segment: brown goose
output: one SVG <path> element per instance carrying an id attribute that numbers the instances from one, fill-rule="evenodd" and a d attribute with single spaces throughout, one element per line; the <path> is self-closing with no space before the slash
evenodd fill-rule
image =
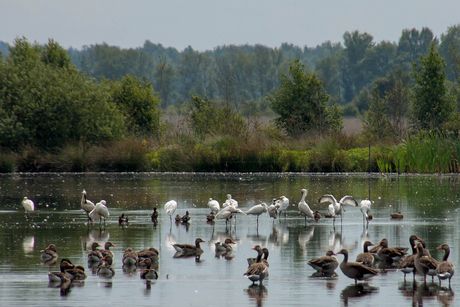
<path id="1" fill-rule="evenodd" d="M 252 265 L 252 264 L 257 262 L 257 258 L 260 254 L 261 258 L 263 254 L 263 250 L 261 246 L 259 245 L 255 245 L 252 249 L 258 252 L 258 256 L 254 258 L 250 257 L 252 258 L 247 258 L 248 266 Z"/>
<path id="2" fill-rule="evenodd" d="M 88 262 L 95 262 L 99 263 L 103 257 L 103 256 L 100 250 L 97 249 L 97 248 L 102 246 L 97 242 L 93 242 L 91 246 L 91 250 L 88 254 Z"/>
<path id="3" fill-rule="evenodd" d="M 388 264 L 391 264 L 396 261 L 400 261 L 405 255 L 408 248 L 396 247 L 392 248 L 388 247 L 388 240 L 385 238 L 383 238 L 376 247 L 380 247 L 377 252 L 377 257 L 379 261 L 382 261 Z"/>
<path id="4" fill-rule="evenodd" d="M 200 238 L 195 239 L 195 245 L 189 244 L 172 244 L 175 249 L 180 255 L 187 256 L 199 255 L 203 253 L 203 250 L 200 245 L 201 242 L 205 242 L 206 241 Z"/>
<path id="5" fill-rule="evenodd" d="M 210 212 L 212 213 L 208 214 L 206 218 L 207 222 L 212 222 L 215 218 L 215 214 L 214 212 Z"/>
<path id="6" fill-rule="evenodd" d="M 415 246 L 417 250 L 417 254 L 414 260 L 414 264 L 416 269 L 416 273 L 423 276 L 424 278 L 425 284 L 426 282 L 426 274 L 430 274 L 431 276 L 430 271 L 436 270 L 438 263 L 434 258 L 430 257 L 423 257 L 423 246 L 419 241 Z"/>
<path id="7" fill-rule="evenodd" d="M 66 260 L 67 259 L 62 259 L 60 265 L 60 271 L 58 272 L 48 272 L 48 277 L 50 282 L 58 282 L 62 283 L 69 282 L 71 281 L 70 277 L 66 274 L 66 270 L 74 268 L 74 265 Z"/>
<path id="8" fill-rule="evenodd" d="M 441 280 L 445 279 L 449 279 L 449 289 L 451 286 L 451 279 L 455 272 L 455 269 L 453 264 L 448 259 L 450 252 L 450 248 L 448 244 L 445 243 L 436 248 L 438 250 L 442 249 L 446 252 L 445 253 L 443 257 L 443 261 L 438 264 L 436 271 L 439 280 L 439 284 L 441 287 Z"/>
<path id="9" fill-rule="evenodd" d="M 137 253 L 133 251 L 133 249 L 129 247 L 125 251 L 122 258 L 123 265 L 134 265 L 137 263 L 138 259 L 138 255 Z"/>
<path id="10" fill-rule="evenodd" d="M 145 268 L 143 268 L 140 274 L 140 278 L 143 279 L 158 279 L 158 274 L 156 270 L 152 268 L 151 269 L 152 262 L 150 258 L 145 258 L 145 259 L 141 261 L 141 263 L 145 263 Z"/>
<path id="11" fill-rule="evenodd" d="M 368 247 L 370 246 L 374 246 L 374 244 L 369 241 L 365 241 L 363 247 L 363 253 L 358 254 L 356 258 L 356 262 L 362 263 L 364 265 L 371 268 L 374 262 L 374 256 L 368 251 Z"/>
<path id="12" fill-rule="evenodd" d="M 400 212 L 396 213 L 391 213 L 390 215 L 392 219 L 403 219 L 403 214 Z"/>
<path id="13" fill-rule="evenodd" d="M 423 249 L 423 256 L 427 256 L 430 257 L 429 251 L 425 248 L 427 243 L 415 235 L 411 235 L 409 239 L 409 241 L 411 245 L 413 254 L 409 256 L 406 256 L 401 262 L 398 267 L 404 274 L 404 280 L 406 280 L 406 274 L 411 272 L 413 273 L 413 277 L 415 280 L 415 278 L 416 271 L 414 262 L 417 254 L 417 251 L 415 247 L 416 240 L 420 241 L 422 243 Z"/>
<path id="14" fill-rule="evenodd" d="M 307 264 L 308 264 L 319 272 L 323 273 L 327 273 L 331 272 L 335 270 L 339 264 L 337 258 L 331 256 L 333 255 L 337 255 L 331 250 L 326 251 L 326 256 L 321 257 L 310 260 Z"/>
<path id="15" fill-rule="evenodd" d="M 105 249 L 101 251 L 101 252 L 104 257 L 109 256 L 113 259 L 114 258 L 114 254 L 110 249 L 110 247 L 115 247 L 116 245 L 109 241 L 107 241 L 104 246 Z"/>
<path id="16" fill-rule="evenodd" d="M 268 248 L 265 247 L 262 249 L 263 253 L 263 259 L 262 257 L 261 262 L 265 264 L 268 268 L 269 266 L 268 259 L 269 255 L 269 251 Z"/>
<path id="17" fill-rule="evenodd" d="M 151 262 L 158 261 L 159 257 L 159 252 L 156 248 L 152 247 L 148 248 L 150 249 L 140 251 L 137 253 L 138 261 L 141 261 L 145 259 L 145 258 L 149 258 L 153 261 Z"/>
<path id="18" fill-rule="evenodd" d="M 251 249 L 258 250 L 258 255 L 255 263 L 251 264 L 247 270 L 243 275 L 253 282 L 253 285 L 257 280 L 261 286 L 263 280 L 268 274 L 268 267 L 262 260 L 263 249 L 258 249 L 256 245 Z"/>
<path id="19" fill-rule="evenodd" d="M 237 244 L 230 238 L 226 238 L 223 244 L 217 244 L 218 243 L 220 242 L 216 242 L 216 248 L 216 252 L 232 252 L 233 250 L 232 246 L 229 244 Z"/>
<path id="20" fill-rule="evenodd" d="M 115 275 L 115 271 L 112 265 L 112 262 L 113 260 L 111 256 L 106 256 L 101 259 L 102 260 L 106 263 L 100 266 L 99 267 L 97 271 L 97 275 L 103 277 L 112 277 Z"/>
<path id="21" fill-rule="evenodd" d="M 69 276 L 71 280 L 75 280 L 77 281 L 86 279 L 87 276 L 85 272 L 85 268 L 81 265 L 77 265 L 72 268 L 70 268 L 65 271 L 68 276 Z"/>
<path id="22" fill-rule="evenodd" d="M 178 223 L 182 222 L 181 221 L 181 216 L 178 214 L 176 214 L 175 218 L 175 222 Z"/>
<path id="23" fill-rule="evenodd" d="M 365 280 L 374 276 L 378 274 L 376 270 L 367 267 L 360 263 L 354 262 L 348 262 L 348 253 L 347 249 L 343 249 L 336 254 L 344 254 L 344 260 L 340 264 L 340 268 L 346 276 L 355 280 L 355 286 L 358 280 Z"/>
<path id="24" fill-rule="evenodd" d="M 51 260 L 53 259 L 57 259 L 58 257 L 57 249 L 55 244 L 50 244 L 46 249 L 41 251 L 41 260 L 42 262 L 46 262 Z"/>

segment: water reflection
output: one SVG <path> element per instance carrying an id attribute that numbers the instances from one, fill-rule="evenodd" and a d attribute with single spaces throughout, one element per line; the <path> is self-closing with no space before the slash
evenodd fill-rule
<path id="1" fill-rule="evenodd" d="M 26 236 L 23 241 L 23 247 L 24 253 L 29 254 L 27 253 L 32 253 L 34 250 L 35 241 L 35 237 L 33 236 Z"/>
<path id="2" fill-rule="evenodd" d="M 268 291 L 266 287 L 264 285 L 252 284 L 252 285 L 245 289 L 245 291 L 251 300 L 251 301 L 255 301 L 257 306 L 262 306 L 263 304 L 264 299 L 268 296 Z"/>
<path id="3" fill-rule="evenodd" d="M 379 287 L 373 287 L 366 283 L 359 283 L 355 285 L 350 285 L 344 288 L 341 293 L 341 297 L 344 302 L 344 305 L 347 306 L 350 298 L 356 298 L 365 296 L 370 295 L 379 291 Z"/>
<path id="4" fill-rule="evenodd" d="M 427 283 L 421 282 L 423 283 L 411 282 L 403 282 L 398 285 L 398 289 L 404 296 L 408 297 L 412 297 L 412 306 L 423 306 L 423 302 L 427 299 L 432 300 L 438 296 L 439 286 L 435 283 Z M 452 295 L 453 297 L 453 292 Z"/>

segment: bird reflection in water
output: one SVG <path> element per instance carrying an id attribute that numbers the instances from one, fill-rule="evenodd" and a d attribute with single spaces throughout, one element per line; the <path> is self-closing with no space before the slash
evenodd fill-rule
<path id="1" fill-rule="evenodd" d="M 262 306 L 263 300 L 268 296 L 268 292 L 267 288 L 263 285 L 256 284 L 252 284 L 252 285 L 245 289 L 246 292 L 251 299 L 252 300 L 256 301 L 257 305 L 258 306 Z"/>
<path id="2" fill-rule="evenodd" d="M 451 288 L 440 288 L 437 295 L 437 300 L 445 306 L 449 306 L 453 303 L 454 297 L 454 293 Z"/>
<path id="3" fill-rule="evenodd" d="M 23 242 L 23 249 L 25 254 L 32 253 L 34 250 L 34 246 L 35 240 L 34 236 L 25 236 Z"/>
<path id="4" fill-rule="evenodd" d="M 348 306 L 348 302 L 350 298 L 356 298 L 365 296 L 378 292 L 379 288 L 377 287 L 370 286 L 369 284 L 365 283 L 359 283 L 355 285 L 350 285 L 344 288 L 341 293 L 341 298 L 343 299 L 345 307 L 346 306 Z"/>
<path id="5" fill-rule="evenodd" d="M 398 285 L 398 288 L 405 297 L 412 297 L 412 306 L 423 306 L 423 299 L 428 299 L 432 300 L 438 295 L 439 291 L 440 293 L 438 284 L 434 283 L 428 283 L 426 284 L 422 282 L 419 284 L 416 282 L 403 282 Z M 453 297 L 453 292 L 452 295 Z M 439 300 L 439 295 L 438 298 Z"/>
<path id="6" fill-rule="evenodd" d="M 338 278 L 338 274 L 334 271 L 326 271 L 322 272 L 320 271 L 316 271 L 309 277 L 315 278 L 319 278 L 327 280 L 337 280 Z"/>
<path id="7" fill-rule="evenodd" d="M 298 236 L 298 240 L 299 246 L 301 250 L 304 257 L 305 258 L 307 258 L 307 248 L 306 246 L 307 244 L 311 239 L 313 237 L 315 226 L 310 226 L 300 231 Z"/>

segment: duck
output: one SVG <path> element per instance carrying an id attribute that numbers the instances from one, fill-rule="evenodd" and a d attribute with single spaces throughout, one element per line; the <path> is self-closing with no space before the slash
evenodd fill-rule
<path id="1" fill-rule="evenodd" d="M 114 254 L 110 249 L 110 247 L 115 247 L 116 245 L 109 241 L 107 241 L 104 246 L 105 249 L 101 251 L 101 252 L 104 257 L 107 256 L 111 256 L 112 260 L 114 258 Z"/>
<path id="2" fill-rule="evenodd" d="M 170 220 L 172 221 L 172 216 L 176 210 L 178 206 L 178 205 L 177 201 L 173 200 L 169 200 L 164 206 L 164 207 L 166 214 L 170 216 Z"/>
<path id="3" fill-rule="evenodd" d="M 106 263 L 98 267 L 97 271 L 97 275 L 103 277 L 112 277 L 115 275 L 115 271 L 113 265 L 112 267 L 113 258 L 110 256 L 108 255 L 104 257 L 100 260 L 106 261 L 104 262 Z"/>
<path id="4" fill-rule="evenodd" d="M 203 253 L 203 250 L 200 245 L 201 242 L 207 242 L 201 238 L 197 238 L 195 241 L 195 245 L 189 244 L 173 244 L 173 246 L 177 252 L 178 253 L 183 256 L 188 256 L 199 255 Z"/>
<path id="5" fill-rule="evenodd" d="M 434 271 L 435 273 L 437 268 L 438 264 L 438 263 L 434 258 L 430 257 L 423 257 L 423 247 L 422 243 L 418 242 L 417 242 L 415 246 L 417 250 L 417 254 L 414 260 L 414 264 L 416 269 L 416 273 L 424 277 L 424 281 L 426 285 L 426 274 L 433 275 L 430 271 Z"/>
<path id="6" fill-rule="evenodd" d="M 55 244 L 50 244 L 45 250 L 41 250 L 41 261 L 43 262 L 47 262 L 53 259 L 57 259 L 58 257 L 57 249 Z"/>
<path id="7" fill-rule="evenodd" d="M 397 247 L 389 248 L 388 245 L 388 239 L 384 238 L 380 240 L 379 244 L 370 250 L 370 253 L 374 255 L 375 259 L 376 260 L 380 261 L 384 261 L 386 263 L 391 265 L 394 262 L 400 261 L 405 255 L 408 249 L 409 248 L 403 247 Z"/>
<path id="8" fill-rule="evenodd" d="M 298 209 L 301 214 L 304 215 L 305 219 L 305 227 L 307 226 L 306 221 L 307 216 L 313 219 L 315 218 L 313 211 L 312 211 L 308 205 L 305 200 L 305 198 L 307 194 L 307 189 L 302 189 L 301 191 L 302 197 L 301 195 L 301 199 L 298 205 Z"/>
<path id="9" fill-rule="evenodd" d="M 182 218 L 179 214 L 176 214 L 175 218 L 175 222 L 178 223 L 180 223 Z"/>
<path id="10" fill-rule="evenodd" d="M 148 248 L 150 249 L 140 251 L 137 253 L 138 261 L 141 261 L 147 258 L 149 258 L 153 261 L 151 262 L 158 261 L 159 257 L 159 252 L 156 248 L 152 247 Z"/>
<path id="11" fill-rule="evenodd" d="M 348 277 L 355 280 L 355 286 L 358 280 L 366 280 L 378 274 L 377 271 L 362 264 L 357 262 L 348 262 L 348 249 L 342 249 L 336 254 L 344 254 L 344 259 L 340 264 L 340 268 L 343 273 Z"/>
<path id="12" fill-rule="evenodd" d="M 255 263 L 251 264 L 243 275 L 244 276 L 245 276 L 250 280 L 251 280 L 253 284 L 257 281 L 258 281 L 260 286 L 263 282 L 263 281 L 268 274 L 268 266 L 262 262 L 262 256 L 263 252 L 261 248 L 258 251 L 258 255 Z M 256 249 L 257 246 L 255 246 L 251 249 Z"/>
<path id="13" fill-rule="evenodd" d="M 327 250 L 326 255 L 318 258 L 313 259 L 307 262 L 310 266 L 319 272 L 323 274 L 332 272 L 338 267 L 339 263 L 338 259 L 331 256 L 336 255 L 332 250 Z"/>
<path id="14" fill-rule="evenodd" d="M 128 225 L 129 219 L 130 219 L 129 217 L 125 217 L 123 212 L 119 217 L 119 220 L 118 221 L 120 226 L 124 226 Z"/>
<path id="15" fill-rule="evenodd" d="M 159 211 L 158 213 L 156 206 L 155 208 L 154 206 L 153 211 L 151 215 L 151 221 L 154 222 L 154 223 L 158 221 Z"/>
<path id="16" fill-rule="evenodd" d="M 267 207 L 266 203 L 263 202 L 263 203 L 255 205 L 248 210 L 247 211 L 245 214 L 248 215 L 256 215 L 257 219 L 256 222 L 258 226 L 258 219 L 260 215 L 268 211 L 268 207 Z"/>
<path id="17" fill-rule="evenodd" d="M 185 215 L 181 217 L 181 223 L 185 224 L 189 223 L 190 219 L 190 217 L 189 210 L 188 212 L 187 210 Z"/>
<path id="18" fill-rule="evenodd" d="M 218 201 L 211 198 L 209 198 L 207 205 L 211 211 L 211 213 L 218 213 L 220 210 L 220 205 Z"/>
<path id="19" fill-rule="evenodd" d="M 145 258 L 145 259 L 141 261 L 141 263 L 145 263 L 145 267 L 142 270 L 140 274 L 140 278 L 143 279 L 158 279 L 158 274 L 156 270 L 151 267 L 152 266 L 152 262 L 150 258 Z"/>
<path id="20" fill-rule="evenodd" d="M 321 218 L 321 214 L 317 209 L 314 214 L 314 218 L 317 223 Z"/>
<path id="21" fill-rule="evenodd" d="M 403 217 L 403 214 L 400 212 L 396 213 L 391 213 L 390 215 L 392 219 L 403 219 L 404 215 Z"/>
<path id="22" fill-rule="evenodd" d="M 106 221 L 110 215 L 109 211 L 106 205 L 107 204 L 106 200 L 102 200 L 96 204 L 93 210 L 89 213 L 89 217 L 94 221 L 95 219 L 99 218 L 101 225 L 101 221 L 104 220 L 104 227 L 106 223 Z"/>
<path id="23" fill-rule="evenodd" d="M 136 264 L 138 261 L 138 255 L 136 252 L 135 253 L 131 247 L 128 247 L 125 251 L 123 255 L 122 260 L 123 265 L 136 265 Z"/>
<path id="24" fill-rule="evenodd" d="M 206 216 L 207 223 L 208 222 L 213 222 L 215 218 L 215 216 L 216 216 L 214 212 L 210 211 L 212 212 Z"/>
<path id="25" fill-rule="evenodd" d="M 82 192 L 81 207 L 88 217 L 88 220 L 92 221 L 89 215 L 89 213 L 95 208 L 95 204 L 91 201 L 87 199 L 87 193 L 85 189 Z"/>
<path id="26" fill-rule="evenodd" d="M 70 276 L 66 275 L 66 270 L 74 268 L 73 264 L 68 262 L 67 260 L 63 259 L 60 264 L 60 271 L 58 272 L 48 272 L 48 277 L 50 282 L 58 282 L 62 283 L 69 282 L 71 281 Z"/>
<path id="27" fill-rule="evenodd" d="M 97 249 L 97 248 L 102 246 L 97 242 L 93 242 L 91 246 L 91 250 L 88 254 L 88 262 L 95 262 L 99 263 L 103 257 L 103 256 L 100 250 Z"/>
<path id="28" fill-rule="evenodd" d="M 358 254 L 356 258 L 356 262 L 361 263 L 366 266 L 372 268 L 372 266 L 374 262 L 374 256 L 368 251 L 368 247 L 370 246 L 374 246 L 374 244 L 373 243 L 369 241 L 365 241 L 363 245 L 363 253 Z"/>
<path id="29" fill-rule="evenodd" d="M 34 202 L 30 199 L 27 198 L 29 197 L 24 197 L 21 203 L 26 212 L 27 215 L 29 211 L 30 212 L 33 212 L 35 208 Z"/>
<path id="30" fill-rule="evenodd" d="M 329 212 L 333 218 L 333 222 L 335 225 L 335 218 L 340 215 L 341 219 L 341 223 L 342 221 L 342 211 L 345 212 L 345 210 L 343 207 L 343 205 L 359 206 L 355 199 L 351 196 L 347 195 L 341 198 L 339 202 L 337 202 L 337 201 L 333 195 L 329 194 L 326 194 L 320 198 L 318 202 L 321 203 L 329 203 L 331 204 L 327 207 Z"/>
<path id="31" fill-rule="evenodd" d="M 441 286 L 441 280 L 448 279 L 449 279 L 449 289 L 451 286 L 451 279 L 453 276 L 455 272 L 455 268 L 452 262 L 448 261 L 448 259 L 450 252 L 450 248 L 448 244 L 447 243 L 443 243 L 435 249 L 439 250 L 443 250 L 446 252 L 445 253 L 443 257 L 443 261 L 439 263 L 436 269 L 436 275 L 438 276 L 439 282 L 439 286 Z"/>

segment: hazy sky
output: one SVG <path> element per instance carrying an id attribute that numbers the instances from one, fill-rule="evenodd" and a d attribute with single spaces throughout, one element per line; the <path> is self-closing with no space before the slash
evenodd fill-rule
<path id="1" fill-rule="evenodd" d="M 237 0 L 161 0 L 24 0 L 0 0 L 0 41 L 12 43 L 15 38 L 24 36 L 31 42 L 46 43 L 51 37 L 65 48 L 72 47 L 79 49 L 83 46 L 104 42 L 125 48 L 142 46 L 145 40 L 177 48 L 180 52 L 190 44 L 195 50 L 212 49 L 217 46 L 233 44 L 261 44 L 271 47 L 278 47 L 284 42 L 296 45 L 313 47 L 326 41 L 343 42 L 342 36 L 345 32 L 357 30 L 373 35 L 375 43 L 384 40 L 397 42 L 403 29 L 429 27 L 438 38 L 449 27 L 460 23 L 460 0 L 388 0 L 384 1 L 362 0 L 317 0 L 313 1 Z"/>

